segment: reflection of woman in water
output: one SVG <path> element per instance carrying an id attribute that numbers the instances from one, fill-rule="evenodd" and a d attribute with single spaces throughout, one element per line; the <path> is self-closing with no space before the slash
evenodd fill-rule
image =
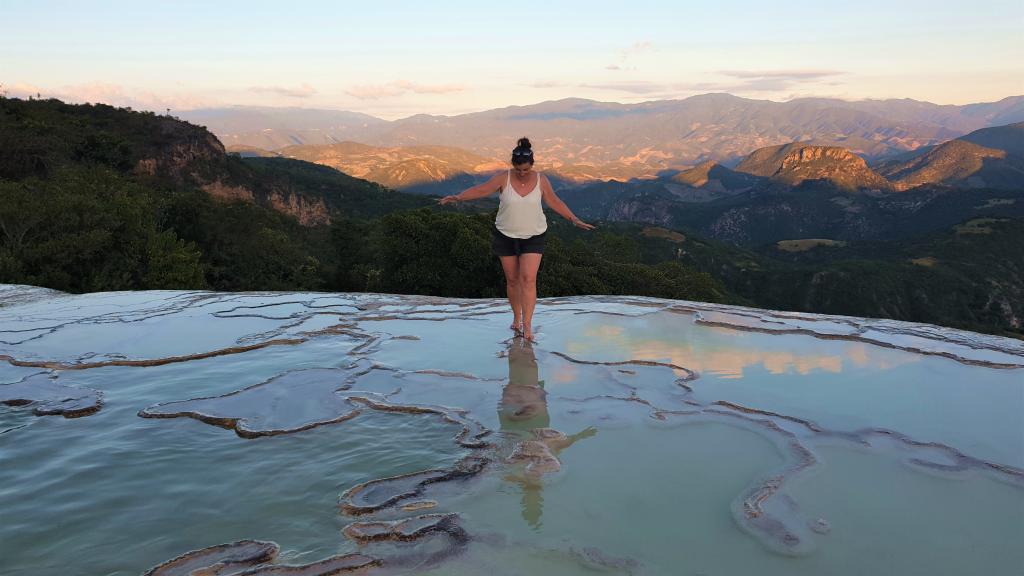
<path id="1" fill-rule="evenodd" d="M 543 381 L 539 381 L 539 368 L 532 347 L 528 342 L 515 338 L 508 348 L 508 381 L 502 392 L 501 402 L 499 406 L 499 418 L 502 431 L 524 433 L 536 428 L 546 428 L 551 424 L 547 409 L 546 392 L 543 387 Z"/>
<path id="2" fill-rule="evenodd" d="M 532 527 L 539 527 L 543 504 L 542 489 L 542 474 L 558 471 L 562 466 L 556 455 L 578 440 L 596 434 L 596 429 L 589 428 L 573 436 L 567 436 L 551 428 L 545 389 L 539 377 L 538 364 L 532 347 L 526 339 L 514 338 L 508 348 L 508 382 L 504 387 L 498 409 L 501 431 L 516 442 L 508 461 L 515 463 L 526 463 L 522 473 L 512 474 L 504 478 L 519 485 L 522 490 L 522 516 Z"/>
<path id="3" fill-rule="evenodd" d="M 500 190 L 500 202 L 495 224 L 492 230 L 492 248 L 500 260 L 506 277 L 507 293 L 514 317 L 511 328 L 529 340 L 533 340 L 532 321 L 536 300 L 536 278 L 542 257 L 547 223 L 542 207 L 542 201 L 577 227 L 588 230 L 595 227 L 578 219 L 555 193 L 547 177 L 533 170 L 534 160 L 531 144 L 527 138 L 521 138 L 512 152 L 511 161 L 513 169 L 496 175 L 485 183 L 468 189 L 457 195 L 450 195 L 440 199 L 439 204 L 483 198 Z"/>

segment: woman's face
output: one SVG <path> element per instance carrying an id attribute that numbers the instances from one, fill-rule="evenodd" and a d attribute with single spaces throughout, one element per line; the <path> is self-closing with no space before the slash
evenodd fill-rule
<path id="1" fill-rule="evenodd" d="M 532 163 L 522 163 L 520 164 L 514 164 L 513 169 L 515 173 L 518 177 L 525 177 L 529 175 L 532 169 Z"/>

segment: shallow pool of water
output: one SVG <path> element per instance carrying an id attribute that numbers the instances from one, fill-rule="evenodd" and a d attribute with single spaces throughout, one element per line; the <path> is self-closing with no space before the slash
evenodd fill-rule
<path id="1" fill-rule="evenodd" d="M 1024 574 L 1024 347 L 1015 341 L 887 321 L 802 317 L 651 299 L 593 297 L 544 301 L 538 308 L 536 343 L 512 337 L 503 303 L 355 294 L 231 294 L 154 292 L 44 297 L 0 310 L 0 510 L 2 574 L 140 574 L 180 555 L 245 539 L 275 542 L 280 551 L 271 563 L 237 564 L 223 574 L 360 554 L 379 562 L 362 573 L 501 574 Z"/>

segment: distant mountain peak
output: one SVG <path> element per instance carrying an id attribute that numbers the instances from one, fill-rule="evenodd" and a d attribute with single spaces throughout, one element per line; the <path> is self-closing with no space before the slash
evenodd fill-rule
<path id="1" fill-rule="evenodd" d="M 735 193 L 747 190 L 763 182 L 764 178 L 754 175 L 737 172 L 726 167 L 713 160 L 707 160 L 692 168 L 681 172 L 671 178 L 672 182 L 694 188 L 705 188 L 712 191 L 724 193 Z"/>
<path id="2" fill-rule="evenodd" d="M 725 92 L 716 92 L 714 93 L 708 93 L 692 96 L 685 99 L 687 101 L 699 101 L 703 100 L 714 101 L 744 101 L 748 99 Z"/>
<path id="3" fill-rule="evenodd" d="M 931 183 L 977 187 L 1018 189 L 1024 186 L 1024 121 L 1019 123 L 981 129 L 964 136 L 941 144 L 924 154 L 900 163 L 888 164 L 880 171 L 896 183 L 900 190 Z"/>
<path id="4" fill-rule="evenodd" d="M 707 160 L 691 168 L 683 171 L 673 176 L 671 180 L 688 186 L 699 187 L 705 185 L 709 179 L 709 173 L 714 167 L 719 165 L 715 160 Z"/>
<path id="5" fill-rule="evenodd" d="M 963 136 L 958 139 L 988 148 L 1000 150 L 1014 156 L 1024 156 L 1024 121 L 1011 124 L 980 129 Z"/>
<path id="6" fill-rule="evenodd" d="M 772 179 L 774 181 L 790 185 L 796 185 L 809 180 L 826 180 L 842 188 L 851 189 L 869 189 L 888 190 L 892 185 L 884 178 L 869 168 L 864 159 L 842 147 L 818 145 L 800 142 L 766 147 L 756 150 L 748 156 L 737 166 L 736 171 Z"/>

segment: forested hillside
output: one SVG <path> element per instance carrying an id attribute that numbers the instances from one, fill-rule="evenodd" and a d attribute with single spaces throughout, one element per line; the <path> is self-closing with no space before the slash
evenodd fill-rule
<path id="1" fill-rule="evenodd" d="M 467 297 L 503 297 L 505 280 L 489 246 L 495 206 L 493 198 L 443 209 L 428 197 L 400 193 L 319 165 L 282 158 L 243 158 L 225 153 L 218 140 L 204 130 L 169 117 L 98 105 L 71 106 L 58 101 L 0 100 L 0 282 L 38 285 L 74 292 L 149 289 L 377 291 Z M 549 236 L 538 287 L 540 295 L 627 294 L 733 303 L 770 308 L 915 320 L 1003 334 L 1022 335 L 1024 220 L 1010 217 L 956 221 L 938 231 L 907 234 L 897 240 L 795 243 L 782 250 L 773 242 L 747 249 L 702 238 L 681 227 L 599 222 L 597 230 L 584 233 L 549 213 Z M 752 226 L 745 234 L 760 235 Z"/>

